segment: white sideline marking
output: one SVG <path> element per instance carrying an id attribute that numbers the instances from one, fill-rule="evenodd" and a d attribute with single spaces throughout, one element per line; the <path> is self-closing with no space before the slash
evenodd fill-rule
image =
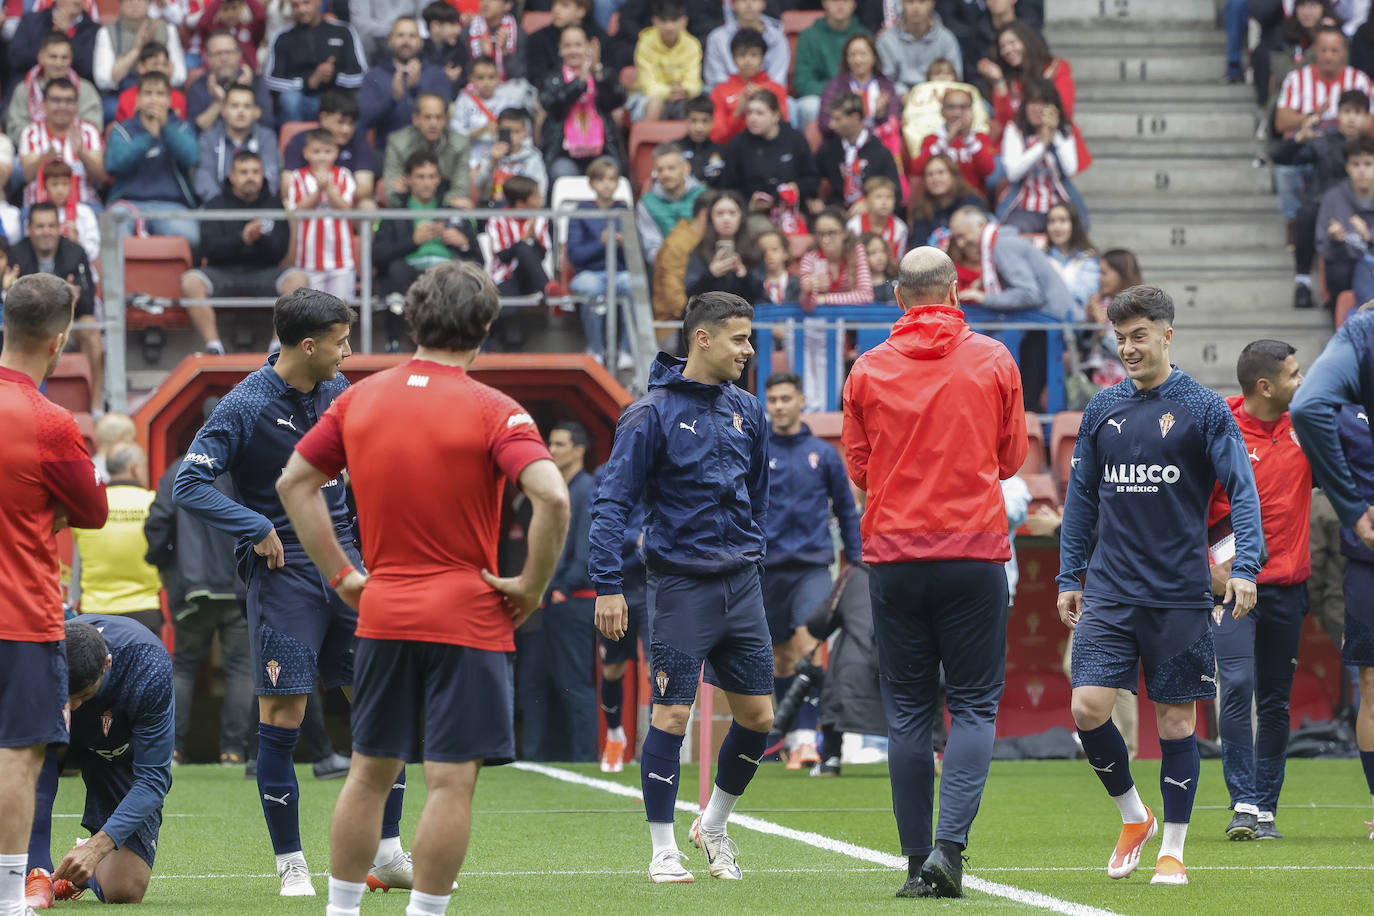
<path id="1" fill-rule="evenodd" d="M 459 876 L 460 880 L 468 878 L 638 876 L 643 874 L 643 870 L 602 869 L 598 870 L 463 870 Z M 1189 866 L 1190 871 L 1268 871 L 1374 871 L 1374 866 L 1332 865 L 1268 865 L 1260 867 L 1249 865 L 1230 865 L 1226 866 Z M 777 874 L 889 873 L 895 870 L 889 867 L 817 867 L 813 868 L 750 868 L 750 873 Z M 153 880 L 252 880 L 277 878 L 276 873 L 246 874 L 204 874 L 194 875 L 160 874 L 154 873 Z M 979 871 L 988 872 L 1098 872 L 1103 869 L 1096 867 L 984 867 Z M 312 879 L 329 877 L 325 871 L 311 874 Z"/>
<path id="2" fill-rule="evenodd" d="M 815 848 L 894 869 L 905 870 L 907 865 L 905 858 L 810 832 L 797 830 L 747 815 L 732 815 L 731 823 L 743 828 L 800 842 Z M 1067 901 L 1045 894 L 982 879 L 965 872 L 964 887 L 1015 902 L 1069 916 L 1117 916 L 1113 911 Z M 642 794 L 636 789 L 611 781 L 590 777 L 560 768 L 525 762 L 517 762 L 510 765 L 516 769 L 638 800 L 642 800 Z M 680 800 L 676 802 L 676 809 L 697 814 L 698 807 Z"/>

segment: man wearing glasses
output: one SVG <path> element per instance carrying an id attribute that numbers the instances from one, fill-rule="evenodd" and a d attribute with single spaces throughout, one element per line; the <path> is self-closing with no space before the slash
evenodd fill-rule
<path id="1" fill-rule="evenodd" d="M 45 117 L 26 126 L 20 135 L 19 156 L 25 179 L 24 204 L 30 206 L 41 198 L 42 183 L 41 174 L 42 165 L 49 159 L 57 159 L 71 166 L 73 186 L 70 199 L 101 208 L 98 188 L 109 180 L 104 164 L 104 145 L 99 125 L 78 118 L 78 90 L 65 76 L 49 80 L 43 91 L 43 109 Z"/>
<path id="2" fill-rule="evenodd" d="M 271 97 L 263 82 L 245 62 L 240 44 L 230 30 L 220 29 L 211 33 L 206 40 L 205 49 L 206 72 L 187 87 L 187 116 L 201 133 L 209 130 L 220 120 L 229 87 L 236 84 L 248 86 L 253 89 L 256 103 L 261 112 L 257 123 L 271 125 L 276 122 Z"/>

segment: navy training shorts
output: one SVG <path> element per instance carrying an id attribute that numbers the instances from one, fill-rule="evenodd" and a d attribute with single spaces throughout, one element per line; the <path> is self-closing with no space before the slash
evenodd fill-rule
<path id="1" fill-rule="evenodd" d="M 1358 667 L 1374 667 L 1374 565 L 1347 558 L 1343 583 L 1345 602 L 1345 617 L 1342 647 L 1342 660 L 1344 665 Z"/>
<path id="2" fill-rule="evenodd" d="M 1071 666 L 1073 687 L 1096 686 L 1137 690 L 1139 669 L 1143 666 L 1148 699 L 1157 703 L 1176 704 L 1212 699 L 1217 696 L 1215 653 L 1209 621 L 1211 610 L 1202 608 L 1180 608 L 1127 605 L 1085 595 L 1082 614 L 1074 632 Z"/>
<path id="3" fill-rule="evenodd" d="M 834 584 L 828 567 L 814 564 L 791 564 L 765 568 L 762 574 L 762 589 L 767 620 L 772 643 L 778 645 L 788 642 L 816 608 L 828 601 Z"/>
<path id="4" fill-rule="evenodd" d="M 651 624 L 651 656 L 650 677 L 653 702 L 662 705 L 689 705 L 694 701 L 704 661 L 706 681 L 728 692 L 746 695 L 772 695 L 774 686 L 772 645 L 763 606 L 759 569 L 753 564 L 732 572 L 708 577 L 648 573 L 649 612 Z"/>
<path id="5" fill-rule="evenodd" d="M 0 640 L 0 670 L 5 673 L 0 679 L 0 747 L 27 747 L 51 744 L 65 744 L 69 741 L 68 725 L 64 711 L 68 697 L 68 674 L 64 642 L 31 642 Z"/>
<path id="6" fill-rule="evenodd" d="M 629 625 L 626 633 L 620 640 L 610 640 L 598 631 L 597 635 L 600 660 L 605 665 L 618 664 L 637 660 L 637 643 L 642 642 L 645 658 L 650 658 L 649 635 L 649 619 L 647 603 L 647 588 L 643 566 L 624 569 L 623 592 L 629 611 Z"/>

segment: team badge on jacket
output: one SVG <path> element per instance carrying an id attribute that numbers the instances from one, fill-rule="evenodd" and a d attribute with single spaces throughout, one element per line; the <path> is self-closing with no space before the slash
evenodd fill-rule
<path id="1" fill-rule="evenodd" d="M 1169 412 L 1167 412 L 1159 418 L 1159 425 L 1161 432 L 1161 438 L 1166 437 L 1175 424 L 1175 417 Z"/>
<path id="2" fill-rule="evenodd" d="M 282 666 L 274 659 L 268 662 L 265 669 L 269 679 L 273 687 L 277 685 Z"/>
<path id="3" fill-rule="evenodd" d="M 100 717 L 102 731 L 104 736 L 108 738 L 113 722 L 113 716 L 111 710 L 106 710 Z"/>
<path id="4" fill-rule="evenodd" d="M 814 451 L 808 454 L 808 461 L 809 465 L 813 470 L 818 469 L 819 461 L 819 453 Z"/>
<path id="5" fill-rule="evenodd" d="M 669 682 L 669 678 L 666 671 L 660 670 L 656 673 L 655 681 L 661 695 L 665 695 L 667 686 Z"/>
<path id="6" fill-rule="evenodd" d="M 739 432 L 743 433 L 743 419 L 741 415 L 737 413 L 733 413 L 733 424 L 735 429 Z"/>

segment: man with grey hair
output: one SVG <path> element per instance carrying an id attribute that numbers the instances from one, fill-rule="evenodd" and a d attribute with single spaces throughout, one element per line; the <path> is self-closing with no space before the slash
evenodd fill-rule
<path id="1" fill-rule="evenodd" d="M 958 300 L 966 306 L 975 305 L 994 313 L 1019 312 L 1034 312 L 1045 318 L 1058 321 L 1072 319 L 1076 308 L 1075 301 L 1050 261 L 1028 240 L 1020 236 L 1014 228 L 994 222 L 980 207 L 968 206 L 955 211 L 950 222 L 950 256 L 963 267 L 982 270 L 982 284 L 961 291 Z"/>
<path id="2" fill-rule="evenodd" d="M 859 357 L 844 387 L 842 434 L 850 476 L 866 503 L 861 525 L 864 561 L 871 566 L 870 588 L 884 707 L 889 726 L 889 769 L 902 852 L 908 857 L 908 878 L 898 897 L 962 897 L 962 855 L 979 805 L 991 760 L 997 709 L 1003 692 L 1008 592 L 1003 566 L 1012 555 L 1000 481 L 1016 474 L 1028 451 L 1019 369 L 1003 344 L 973 332 L 963 320 L 954 262 L 940 250 L 923 246 L 905 254 L 901 262 L 896 299 L 903 310 L 888 340 Z M 933 763 L 931 733 L 938 706 L 938 670 L 943 663 L 951 722 L 941 785 L 939 823 L 932 842 Z"/>

